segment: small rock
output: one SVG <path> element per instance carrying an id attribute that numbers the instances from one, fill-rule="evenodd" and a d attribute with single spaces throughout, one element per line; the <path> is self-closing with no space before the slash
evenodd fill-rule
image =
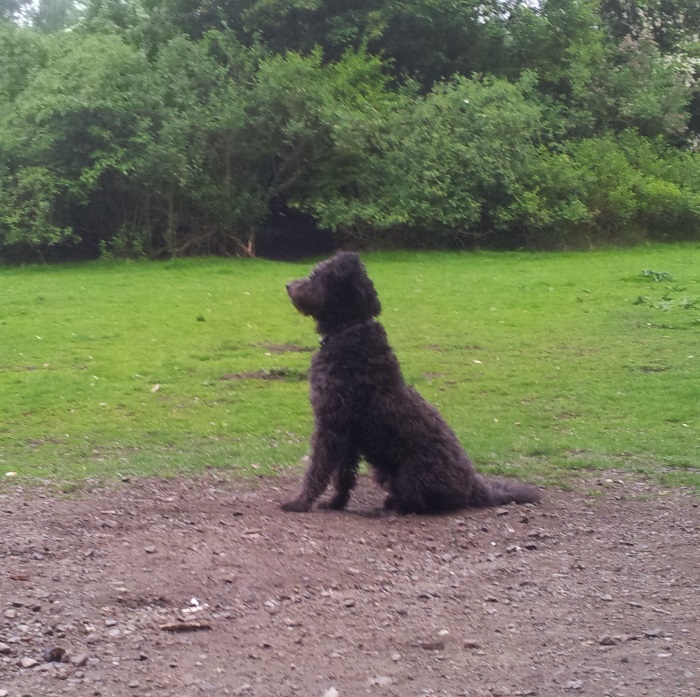
<path id="1" fill-rule="evenodd" d="M 9 695 L 8 691 L 4 690 L 5 689 L 0 689 L 0 697 L 9 697 Z"/>
<path id="2" fill-rule="evenodd" d="M 4 616 L 8 619 L 15 619 L 17 615 L 17 614 L 16 610 L 12 609 L 8 609 L 4 612 Z"/>
<path id="3" fill-rule="evenodd" d="M 10 646 L 4 643 L 0 643 L 0 655 L 8 655 L 12 652 L 10 651 L 12 650 Z"/>
<path id="4" fill-rule="evenodd" d="M 140 687 L 140 683 L 136 680 L 133 680 L 128 683 L 128 687 L 132 689 L 136 689 L 136 688 Z"/>
<path id="5" fill-rule="evenodd" d="M 343 603 L 344 607 L 348 607 L 349 608 L 355 606 L 356 602 L 354 598 L 348 598 L 343 601 Z"/>
<path id="6" fill-rule="evenodd" d="M 337 689 L 334 687 L 330 687 L 323 693 L 323 697 L 339 697 L 339 693 Z"/>
<path id="7" fill-rule="evenodd" d="M 76 667 L 84 667 L 87 663 L 89 658 L 87 654 L 81 653 L 71 658 L 71 663 Z"/>
<path id="8" fill-rule="evenodd" d="M 61 662 L 67 660 L 66 650 L 61 647 L 54 647 L 52 648 L 47 648 L 42 652 L 42 656 L 45 662 L 50 663 L 54 663 Z"/>
<path id="9" fill-rule="evenodd" d="M 39 665 L 38 661 L 29 657 L 22 657 L 19 662 L 19 664 L 22 668 L 29 669 Z"/>
<path id="10" fill-rule="evenodd" d="M 370 685 L 383 687 L 391 685 L 393 681 L 391 677 L 387 676 L 375 676 L 369 679 Z"/>
<path id="11" fill-rule="evenodd" d="M 463 644 L 465 648 L 470 649 L 477 649 L 481 648 L 481 642 L 475 639 L 466 639 Z"/>
<path id="12" fill-rule="evenodd" d="M 613 646 L 619 642 L 613 637 L 609 635 L 605 635 L 600 637 L 598 641 L 600 645 L 605 646 Z"/>
<path id="13" fill-rule="evenodd" d="M 400 661 L 402 657 L 400 653 L 398 652 L 396 652 L 391 655 L 391 657 L 392 661 L 396 662 Z"/>
<path id="14" fill-rule="evenodd" d="M 157 550 L 155 546 L 151 545 L 144 547 L 144 551 L 148 554 L 155 554 Z"/>
<path id="15" fill-rule="evenodd" d="M 613 601 L 613 597 L 609 594 L 605 594 L 601 596 L 600 595 L 600 600 L 604 601 L 605 602 L 611 602 Z"/>
<path id="16" fill-rule="evenodd" d="M 646 629 L 642 632 L 645 637 L 650 638 L 658 638 L 663 636 L 663 631 L 659 628 L 653 628 L 651 629 Z"/>
<path id="17" fill-rule="evenodd" d="M 496 509 L 496 515 L 499 516 L 504 516 L 509 514 L 509 512 L 507 508 L 506 508 L 501 507 Z"/>
<path id="18" fill-rule="evenodd" d="M 515 553 L 521 551 L 521 550 L 520 546 L 514 544 L 512 545 L 507 546 L 506 551 L 508 553 Z"/>
<path id="19" fill-rule="evenodd" d="M 117 626 L 118 622 L 117 620 L 112 618 L 107 618 L 104 623 L 106 627 L 112 627 Z"/>
<path id="20" fill-rule="evenodd" d="M 538 545 L 534 542 L 528 542 L 524 544 L 524 548 L 527 550 L 536 550 L 538 549 Z"/>
<path id="21" fill-rule="evenodd" d="M 564 689 L 569 690 L 577 691 L 582 689 L 583 685 L 582 680 L 571 680 L 564 685 Z"/>

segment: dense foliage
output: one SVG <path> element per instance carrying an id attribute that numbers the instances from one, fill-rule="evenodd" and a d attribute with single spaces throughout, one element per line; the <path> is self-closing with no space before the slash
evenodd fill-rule
<path id="1" fill-rule="evenodd" d="M 261 232 L 280 221 L 305 221 L 366 246 L 580 247 L 609 242 L 700 238 L 700 11 L 692 0 L 413 0 L 352 0 L 340 4 L 311 0 L 94 0 L 79 5 L 71 0 L 0 0 L 0 254 L 11 259 L 113 255 L 253 254 Z"/>

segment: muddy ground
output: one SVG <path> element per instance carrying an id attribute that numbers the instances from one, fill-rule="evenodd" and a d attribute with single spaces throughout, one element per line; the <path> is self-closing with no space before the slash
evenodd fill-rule
<path id="1" fill-rule="evenodd" d="M 578 483 L 572 491 L 547 491 L 543 505 L 467 511 L 442 518 L 371 514 L 381 505 L 381 493 L 364 477 L 346 513 L 284 514 L 277 505 L 297 489 L 297 479 L 262 479 L 252 483 L 218 478 L 133 481 L 71 497 L 9 487 L 0 492 L 0 696 L 198 697 L 205 695 L 348 697 L 357 695 L 418 696 L 566 695 L 696 697 L 700 692 L 700 564 L 697 497 L 682 491 L 669 491 L 614 474 Z"/>

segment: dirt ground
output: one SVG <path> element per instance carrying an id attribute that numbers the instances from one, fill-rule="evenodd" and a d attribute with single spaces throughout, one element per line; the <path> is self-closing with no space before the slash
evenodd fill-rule
<path id="1" fill-rule="evenodd" d="M 214 474 L 198 479 L 133 481 L 68 498 L 6 486 L 0 500 L 0 697 L 102 696 L 175 697 L 234 695 L 272 697 L 426 696 L 570 695 L 696 697 L 700 692 L 700 565 L 697 497 L 682 491 L 667 491 L 614 474 L 582 482 L 571 491 L 546 491 L 543 505 L 466 511 L 442 518 L 371 514 L 381 505 L 381 493 L 364 477 L 346 513 L 284 514 L 277 505 L 298 489 L 297 479 L 261 479 L 252 483 L 223 479 Z"/>

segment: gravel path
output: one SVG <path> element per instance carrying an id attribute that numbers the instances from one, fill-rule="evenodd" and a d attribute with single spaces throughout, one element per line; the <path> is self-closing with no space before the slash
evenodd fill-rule
<path id="1" fill-rule="evenodd" d="M 211 476 L 194 479 L 132 481 L 70 498 L 5 486 L 0 495 L 0 697 L 102 696 L 167 697 L 242 695 L 249 697 L 459 696 L 556 695 L 697 697 L 700 692 L 700 565 L 697 496 L 609 475 L 610 479 L 582 481 L 572 492 L 546 491 L 543 505 L 467 511 L 445 517 L 378 515 L 382 494 L 363 477 L 347 513 L 284 514 L 277 505 L 299 486 L 294 479 L 271 479 L 243 482 Z"/>

